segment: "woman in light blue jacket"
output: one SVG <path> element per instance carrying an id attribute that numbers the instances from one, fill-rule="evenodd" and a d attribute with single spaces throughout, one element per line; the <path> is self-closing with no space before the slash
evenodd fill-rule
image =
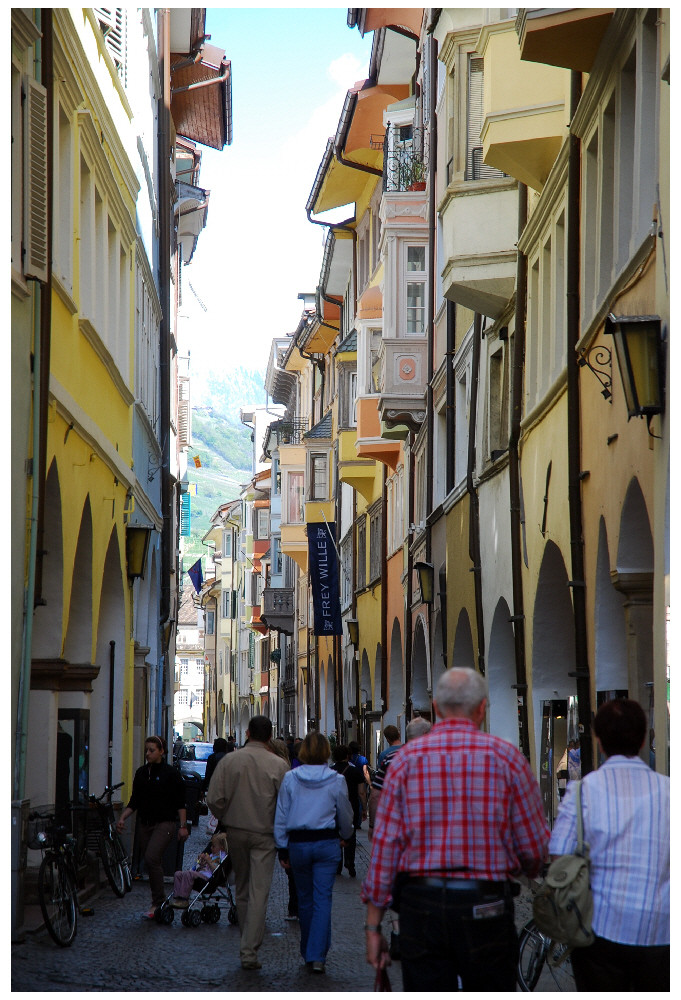
<path id="1" fill-rule="evenodd" d="M 310 970 L 317 973 L 324 973 L 326 956 L 331 942 L 331 919 L 332 893 L 336 872 L 341 855 L 341 844 L 353 835 L 353 814 L 344 777 L 329 767 L 330 745 L 326 737 L 316 732 L 311 732 L 305 737 L 298 753 L 300 766 L 286 774 L 279 790 L 274 826 L 274 836 L 282 867 L 291 867 L 297 888 L 301 934 L 301 954 Z"/>

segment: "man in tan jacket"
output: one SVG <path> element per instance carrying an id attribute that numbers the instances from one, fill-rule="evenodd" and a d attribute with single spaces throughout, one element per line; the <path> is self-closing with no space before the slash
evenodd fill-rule
<path id="1" fill-rule="evenodd" d="M 228 754 L 220 760 L 212 776 L 207 794 L 208 807 L 226 829 L 229 853 L 236 877 L 236 902 L 240 932 L 240 954 L 242 969 L 261 969 L 257 954 L 264 936 L 267 903 L 276 854 L 273 829 L 278 790 L 288 767 L 286 762 L 267 748 L 272 732 L 271 720 L 263 716 L 254 716 L 249 723 L 246 746 L 234 753 Z"/>

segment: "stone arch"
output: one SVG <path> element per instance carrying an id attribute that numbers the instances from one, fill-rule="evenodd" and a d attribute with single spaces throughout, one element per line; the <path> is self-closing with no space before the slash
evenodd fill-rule
<path id="1" fill-rule="evenodd" d="M 53 459 L 46 479 L 45 490 L 45 551 L 43 556 L 42 595 L 44 603 L 35 608 L 32 637 L 32 655 L 33 659 L 58 658 L 62 655 L 63 602 L 63 533 L 61 492 L 57 462 Z"/>
<path id="2" fill-rule="evenodd" d="M 476 662 L 476 657 L 473 644 L 472 631 L 468 612 L 466 608 L 462 608 L 458 618 L 454 638 L 452 658 L 452 666 L 475 668 Z"/>
<path id="3" fill-rule="evenodd" d="M 595 686 L 597 692 L 628 689 L 627 662 L 626 622 L 623 598 L 613 585 L 610 572 L 610 560 L 607 530 L 604 518 L 600 517 L 596 575 L 595 606 L 594 616 L 595 626 Z"/>
<path id="4" fill-rule="evenodd" d="M 388 670 L 388 681 L 387 706 L 383 719 L 384 726 L 388 724 L 396 725 L 400 731 L 403 741 L 404 739 L 405 717 L 406 704 L 405 699 L 404 668 L 400 619 L 395 618 L 393 622 L 390 645 L 390 656 Z"/>
<path id="5" fill-rule="evenodd" d="M 487 678 L 489 694 L 489 707 L 488 716 L 490 733 L 504 738 L 515 746 L 519 745 L 518 718 L 518 703 L 516 690 L 513 686 L 516 682 L 514 633 L 510 620 L 510 612 L 506 599 L 500 598 L 495 609 L 491 627 L 487 665 Z"/>
<path id="6" fill-rule="evenodd" d="M 412 710 L 412 717 L 416 713 L 429 719 L 432 709 L 428 680 L 430 671 L 427 635 L 423 616 L 419 614 L 416 620 L 412 650 L 411 704 Z"/>
<path id="7" fill-rule="evenodd" d="M 92 600 L 93 534 L 90 499 L 88 495 L 83 508 L 73 566 L 69 609 L 63 655 L 69 663 L 89 663 L 92 655 L 92 627 L 93 623 Z"/>
<path id="8" fill-rule="evenodd" d="M 576 697 L 575 678 L 568 675 L 575 670 L 574 617 L 566 567 L 561 551 L 553 541 L 548 541 L 545 547 L 538 579 L 533 610 L 532 671 L 532 691 L 536 747 L 539 751 L 543 702 Z"/>
<path id="9" fill-rule="evenodd" d="M 643 707 L 652 714 L 653 670 L 653 599 L 654 577 L 654 548 L 647 508 L 639 482 L 635 477 L 629 484 L 622 509 L 620 520 L 616 570 L 610 575 L 614 586 L 623 596 L 623 606 L 626 624 L 628 689 L 630 697 L 640 702 Z"/>
<path id="10" fill-rule="evenodd" d="M 381 711 L 384 706 L 384 693 L 382 689 L 382 647 L 380 643 L 377 643 L 374 662 L 373 685 L 373 692 L 372 703 L 374 710 Z"/>
<path id="11" fill-rule="evenodd" d="M 446 671 L 446 665 L 444 656 L 443 635 L 443 616 L 439 608 L 434 613 L 432 660 L 432 690 L 434 691 L 439 677 Z"/>
<path id="12" fill-rule="evenodd" d="M 110 693 L 111 641 L 114 645 L 113 682 L 113 781 L 120 781 L 122 763 L 124 687 L 126 674 L 127 639 L 125 625 L 125 584 L 118 533 L 115 527 L 111 534 L 103 568 L 97 625 L 95 662 L 99 667 L 99 673 L 93 683 L 91 699 L 90 782 L 91 790 L 99 793 L 106 783 L 107 775 Z"/>

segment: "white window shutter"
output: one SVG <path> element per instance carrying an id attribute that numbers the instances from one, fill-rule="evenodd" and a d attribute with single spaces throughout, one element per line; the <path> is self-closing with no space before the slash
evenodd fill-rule
<path id="1" fill-rule="evenodd" d="M 180 376 L 178 380 L 178 443 L 180 448 L 188 448 L 190 444 L 190 381 L 188 377 L 184 376 Z"/>
<path id="2" fill-rule="evenodd" d="M 106 47 L 113 60 L 120 78 L 125 87 L 127 83 L 126 34 L 126 8 L 93 8 L 103 34 Z"/>
<path id="3" fill-rule="evenodd" d="M 23 272 L 25 277 L 34 278 L 43 282 L 47 282 L 48 258 L 47 151 L 47 90 L 30 77 L 25 77 L 24 126 L 24 168 L 25 182 L 24 249 Z"/>

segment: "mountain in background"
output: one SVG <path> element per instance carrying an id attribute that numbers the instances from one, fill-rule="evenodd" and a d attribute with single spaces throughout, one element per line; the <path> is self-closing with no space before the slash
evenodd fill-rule
<path id="1" fill-rule="evenodd" d="M 243 485 L 249 481 L 253 473 L 253 446 L 250 429 L 241 423 L 239 418 L 240 410 L 265 405 L 264 373 L 240 367 L 222 375 L 212 372 L 204 377 L 192 374 L 192 443 L 188 453 L 188 479 L 190 484 L 196 484 L 196 495 L 191 495 L 191 536 L 184 539 L 185 567 L 208 551 L 201 541 L 209 527 L 211 517 L 221 504 L 237 498 Z M 196 455 L 202 464 L 197 468 L 194 462 Z"/>

